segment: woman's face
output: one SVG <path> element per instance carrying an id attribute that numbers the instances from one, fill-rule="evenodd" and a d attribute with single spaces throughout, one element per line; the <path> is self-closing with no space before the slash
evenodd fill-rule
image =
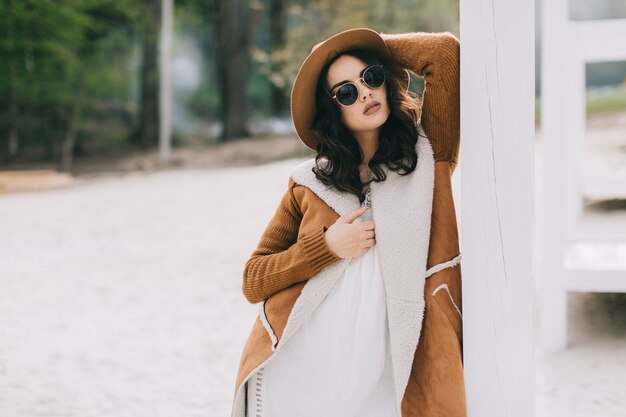
<path id="1" fill-rule="evenodd" d="M 390 114 L 385 85 L 375 89 L 368 87 L 360 78 L 363 70 L 370 65 L 353 56 L 349 55 L 342 55 L 333 62 L 329 68 L 326 81 L 328 88 L 333 96 L 336 92 L 338 87 L 346 81 L 350 81 L 356 84 L 359 92 L 358 97 L 355 103 L 349 106 L 340 105 L 335 99 L 334 101 L 339 108 L 344 125 L 350 130 L 355 133 L 370 131 L 379 129 L 387 120 Z M 374 112 L 369 111 L 368 114 L 364 114 L 364 110 L 374 102 L 379 103 Z"/>

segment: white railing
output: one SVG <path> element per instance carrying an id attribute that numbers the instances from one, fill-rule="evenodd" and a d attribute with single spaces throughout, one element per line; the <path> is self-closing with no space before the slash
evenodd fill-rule
<path id="1" fill-rule="evenodd" d="M 607 219 L 590 221 L 584 212 L 583 195 L 597 191 L 605 194 L 619 189 L 626 190 L 626 177 L 606 177 L 584 172 L 586 118 L 585 109 L 585 63 L 626 59 L 626 19 L 591 21 L 569 21 L 567 0 L 543 0 L 542 5 L 542 57 L 541 126 L 543 141 L 543 204 L 542 300 L 541 329 L 542 347 L 547 352 L 567 347 L 567 293 L 571 291 L 602 292 L 626 292 L 626 268 L 615 263 L 614 254 L 624 253 L 626 242 L 626 224 L 607 225 Z"/>

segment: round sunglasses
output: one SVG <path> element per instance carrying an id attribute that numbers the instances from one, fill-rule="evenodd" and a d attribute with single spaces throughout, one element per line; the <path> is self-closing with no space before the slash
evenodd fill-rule
<path id="1" fill-rule="evenodd" d="M 362 80 L 369 88 L 374 89 L 380 88 L 385 83 L 385 73 L 383 65 L 373 65 L 364 69 L 360 77 L 357 81 Z M 350 106 L 356 102 L 359 94 L 358 88 L 355 82 L 350 81 L 343 84 L 338 88 L 332 98 L 340 104 L 344 106 Z"/>

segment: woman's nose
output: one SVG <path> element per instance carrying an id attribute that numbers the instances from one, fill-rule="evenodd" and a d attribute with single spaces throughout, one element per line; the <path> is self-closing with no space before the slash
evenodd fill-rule
<path id="1" fill-rule="evenodd" d="M 364 100 L 366 99 L 368 95 L 371 95 L 371 90 L 362 80 L 359 84 L 360 93 L 360 97 Z"/>

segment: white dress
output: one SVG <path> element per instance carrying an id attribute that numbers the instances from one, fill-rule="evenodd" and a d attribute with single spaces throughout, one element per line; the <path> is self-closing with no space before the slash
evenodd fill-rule
<path id="1" fill-rule="evenodd" d="M 279 346 L 274 358 L 252 375 L 247 384 L 247 417 L 399 417 L 392 374 L 384 284 L 375 245 L 363 254 L 350 260 L 343 275 L 309 318 L 284 346 Z M 372 219 L 372 206 L 354 222 Z M 363 205 L 371 206 L 369 188 Z"/>

